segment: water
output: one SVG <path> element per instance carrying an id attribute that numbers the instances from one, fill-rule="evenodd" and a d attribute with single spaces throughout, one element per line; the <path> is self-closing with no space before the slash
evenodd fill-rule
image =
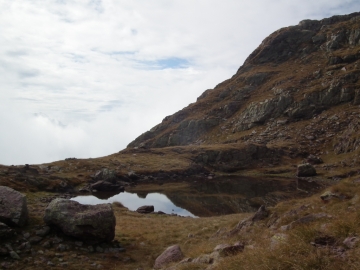
<path id="1" fill-rule="evenodd" d="M 94 204 L 119 202 L 129 209 L 134 211 L 139 207 L 145 205 L 153 205 L 156 211 L 161 211 L 169 214 L 174 213 L 182 216 L 199 217 L 205 217 L 247 212 L 254 212 L 262 205 L 270 206 L 275 204 L 280 201 L 299 197 L 308 196 L 321 187 L 318 183 L 314 182 L 302 181 L 294 179 L 266 178 L 220 177 L 212 181 L 205 180 L 190 181 L 182 187 L 176 186 L 175 189 L 172 183 L 167 183 L 162 186 L 153 186 L 154 190 L 149 190 L 146 184 L 140 185 L 133 189 L 129 188 L 128 192 L 117 194 L 102 193 L 98 192 L 93 194 L 96 196 L 79 196 L 72 199 L 83 204 Z"/>
<path id="2" fill-rule="evenodd" d="M 71 199 L 82 204 L 89 204 L 91 205 L 107 203 L 119 202 L 130 210 L 134 211 L 141 206 L 146 205 L 153 205 L 156 212 L 157 211 L 161 211 L 168 214 L 177 214 L 181 216 L 185 216 L 196 217 L 196 216 L 187 210 L 177 206 L 169 199 L 166 195 L 158 193 L 150 193 L 143 196 L 139 196 L 135 193 L 123 192 L 110 197 L 106 196 L 110 193 L 101 193 L 97 194 L 96 193 L 97 197 L 92 195 L 86 196 L 78 196 Z"/>

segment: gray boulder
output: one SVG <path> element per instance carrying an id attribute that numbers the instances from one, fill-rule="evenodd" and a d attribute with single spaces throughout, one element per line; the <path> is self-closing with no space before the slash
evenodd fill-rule
<path id="1" fill-rule="evenodd" d="M 116 221 L 112 207 L 110 204 L 89 205 L 83 205 L 75 201 L 64 199 L 54 199 L 48 206 L 45 211 L 44 220 L 48 225 L 54 225 L 62 230 L 64 234 L 78 238 L 89 243 L 97 243 L 110 241 L 114 239 Z"/>
<path id="2" fill-rule="evenodd" d="M 2 222 L 9 226 L 17 226 L 21 227 L 27 224 L 28 220 L 28 212 L 27 205 L 26 196 L 15 190 L 11 188 L 4 186 L 0 186 L 0 222 Z"/>
<path id="3" fill-rule="evenodd" d="M 303 164 L 298 165 L 297 170 L 297 176 L 300 177 L 307 177 L 314 176 L 318 173 L 316 173 L 316 169 L 311 164 L 307 163 Z"/>
<path id="4" fill-rule="evenodd" d="M 154 206 L 150 205 L 147 205 L 139 207 L 136 211 L 139 213 L 141 213 L 145 214 L 154 212 Z"/>
<path id="5" fill-rule="evenodd" d="M 163 267 L 172 262 L 177 262 L 183 259 L 185 257 L 184 256 L 179 246 L 178 245 L 174 245 L 167 248 L 155 261 L 154 268 L 157 269 L 163 268 Z"/>

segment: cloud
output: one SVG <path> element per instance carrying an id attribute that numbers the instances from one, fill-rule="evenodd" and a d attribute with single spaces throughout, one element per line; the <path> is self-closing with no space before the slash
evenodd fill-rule
<path id="1" fill-rule="evenodd" d="M 50 0 L 45 2 L 38 0 L 19 0 L 15 1 L 0 1 L 0 73 L 1 98 L 0 103 L 0 125 L 5 128 L 0 134 L 0 163 L 11 164 L 48 162 L 72 156 L 81 157 L 94 157 L 114 153 L 125 147 L 133 139 L 161 121 L 165 117 L 195 101 L 201 93 L 233 75 L 246 58 L 261 42 L 264 38 L 279 28 L 296 24 L 303 19 L 319 19 L 337 14 L 351 13 L 358 10 L 358 1 L 344 0 L 292 0 L 275 0 L 271 2 L 263 0 L 242 1 L 186 0 L 125 1 L 101 0 Z"/>

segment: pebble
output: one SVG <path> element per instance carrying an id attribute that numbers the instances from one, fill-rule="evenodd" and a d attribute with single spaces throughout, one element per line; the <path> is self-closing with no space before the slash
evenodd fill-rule
<path id="1" fill-rule="evenodd" d="M 14 251 L 10 251 L 9 253 L 11 257 L 12 258 L 18 260 L 20 259 L 20 256 Z"/>

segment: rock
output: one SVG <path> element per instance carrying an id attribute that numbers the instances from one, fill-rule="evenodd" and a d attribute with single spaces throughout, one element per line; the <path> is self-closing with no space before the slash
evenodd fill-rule
<path id="1" fill-rule="evenodd" d="M 316 173 L 316 169 L 310 164 L 308 163 L 304 163 L 306 164 L 302 164 L 298 165 L 297 172 L 297 176 L 300 177 L 307 177 L 314 176 L 318 173 Z"/>
<path id="2" fill-rule="evenodd" d="M 333 199 L 339 199 L 340 197 L 339 195 L 330 191 L 326 191 L 320 196 L 321 200 L 325 201 L 329 201 Z"/>
<path id="3" fill-rule="evenodd" d="M 349 249 L 351 249 L 355 247 L 357 242 L 359 241 L 359 238 L 357 237 L 347 237 L 343 242 L 344 245 Z"/>
<path id="4" fill-rule="evenodd" d="M 75 237 L 87 242 L 94 243 L 104 242 L 113 240 L 115 235 L 115 229 L 116 221 L 111 204 L 87 205 L 83 205 L 75 201 L 64 199 L 54 199 L 48 206 L 45 211 L 44 220 L 47 225 L 54 225 L 62 230 L 67 235 Z"/>
<path id="5" fill-rule="evenodd" d="M 0 221 L 10 226 L 17 226 L 21 227 L 26 225 L 28 221 L 28 212 L 27 205 L 26 196 L 11 188 L 4 186 L 0 186 Z"/>
<path id="6" fill-rule="evenodd" d="M 244 249 L 244 244 L 240 243 L 241 242 L 236 242 L 234 245 L 222 244 L 216 246 L 214 250 L 214 251 L 218 251 L 222 257 L 231 255 L 235 255 L 236 254 L 243 251 Z"/>
<path id="7" fill-rule="evenodd" d="M 103 169 L 98 171 L 91 177 L 96 181 L 105 181 L 110 183 L 114 183 L 115 184 L 118 178 L 117 177 L 116 172 L 107 168 L 105 168 Z"/>
<path id="8" fill-rule="evenodd" d="M 9 253 L 10 257 L 16 260 L 20 260 L 20 256 L 14 251 L 10 251 Z"/>
<path id="9" fill-rule="evenodd" d="M 8 238 L 14 235 L 14 231 L 5 224 L 1 222 L 0 223 L 0 239 Z"/>
<path id="10" fill-rule="evenodd" d="M 311 164 L 322 164 L 323 162 L 323 160 L 321 158 L 311 154 L 311 156 L 310 154 L 307 158 L 307 162 Z"/>
<path id="11" fill-rule="evenodd" d="M 152 206 L 148 205 L 144 205 L 146 206 L 142 206 L 137 209 L 136 212 L 145 214 L 154 212 L 154 206 L 150 205 Z"/>
<path id="12" fill-rule="evenodd" d="M 35 244 L 40 242 L 44 239 L 42 237 L 38 236 L 34 236 L 29 238 L 29 242 L 32 244 Z"/>
<path id="13" fill-rule="evenodd" d="M 102 191 L 109 192 L 107 191 L 116 192 L 124 192 L 125 190 L 124 186 L 118 184 L 114 184 L 110 182 L 108 182 L 104 180 L 105 181 L 99 181 L 95 183 L 90 185 L 90 189 L 93 190 Z"/>
<path id="14" fill-rule="evenodd" d="M 276 248 L 282 243 L 283 243 L 287 242 L 288 238 L 288 235 L 283 233 L 279 233 L 275 234 L 275 235 L 271 237 L 270 248 L 272 250 Z"/>
<path id="15" fill-rule="evenodd" d="M 50 227 L 48 226 L 44 226 L 44 227 L 36 231 L 36 235 L 39 236 L 43 236 L 41 237 L 48 235 L 50 232 Z"/>
<path id="16" fill-rule="evenodd" d="M 265 205 L 261 205 L 257 212 L 255 213 L 253 217 L 251 217 L 251 221 L 255 222 L 258 221 L 262 220 L 268 217 L 269 216 L 269 212 L 266 208 Z"/>
<path id="17" fill-rule="evenodd" d="M 184 256 L 179 246 L 178 245 L 175 245 L 168 247 L 155 261 L 154 267 L 155 269 L 159 269 L 163 267 L 172 262 L 177 262 L 183 259 L 185 257 Z"/>

